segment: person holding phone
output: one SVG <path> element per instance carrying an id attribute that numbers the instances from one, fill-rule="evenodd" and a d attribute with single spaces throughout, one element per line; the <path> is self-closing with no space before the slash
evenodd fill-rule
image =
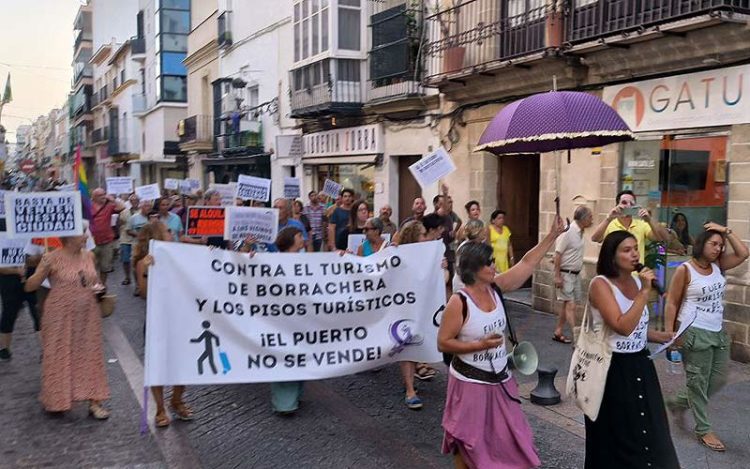
<path id="1" fill-rule="evenodd" d="M 704 232 L 695 239 L 692 259 L 677 268 L 671 282 L 665 312 L 665 327 L 668 332 L 675 330 L 675 322 L 685 314 L 695 312 L 697 316 L 681 338 L 684 365 L 686 374 L 686 387 L 667 400 L 667 406 L 674 412 L 680 413 L 687 409 L 692 411 L 695 422 L 695 434 L 702 444 L 713 451 L 722 452 L 726 450 L 725 446 L 713 431 L 708 416 L 708 399 L 721 389 L 726 382 L 728 372 L 727 367 L 730 356 L 730 340 L 724 328 L 723 313 L 723 301 L 726 284 L 724 272 L 740 265 L 750 256 L 748 248 L 742 240 L 728 228 L 715 223 L 706 223 Z M 731 252 L 724 251 L 727 241 L 731 246 Z"/>
<path id="2" fill-rule="evenodd" d="M 646 245 L 646 240 L 663 241 L 669 241 L 669 231 L 652 218 L 648 210 L 637 205 L 634 193 L 630 190 L 623 190 L 616 195 L 616 206 L 610 211 L 608 215 L 597 227 L 592 235 L 592 241 L 601 243 L 606 236 L 615 231 L 626 231 L 633 235 L 637 241 L 641 264 L 645 263 Z"/>

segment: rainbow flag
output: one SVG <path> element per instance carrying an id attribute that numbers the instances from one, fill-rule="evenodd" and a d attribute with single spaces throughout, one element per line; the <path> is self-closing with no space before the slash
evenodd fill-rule
<path id="1" fill-rule="evenodd" d="M 92 209 L 92 201 L 91 201 L 87 178 L 84 166 L 82 161 L 81 146 L 77 145 L 76 154 L 74 165 L 74 171 L 75 183 L 80 193 L 83 207 L 83 218 L 89 220 L 91 219 Z"/>

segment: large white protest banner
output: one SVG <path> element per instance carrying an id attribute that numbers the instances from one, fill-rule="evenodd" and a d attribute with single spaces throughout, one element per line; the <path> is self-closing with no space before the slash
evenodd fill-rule
<path id="1" fill-rule="evenodd" d="M 289 199 L 295 199 L 301 197 L 300 179 L 295 177 L 284 177 L 284 198 Z"/>
<path id="2" fill-rule="evenodd" d="M 220 194 L 221 198 L 221 205 L 226 207 L 227 206 L 235 206 L 236 187 L 236 183 L 222 184 L 214 183 L 209 186 L 209 190 L 215 190 Z"/>
<path id="3" fill-rule="evenodd" d="M 6 224 L 8 237 L 53 237 L 82 235 L 83 231 L 81 198 L 80 191 L 72 192 L 34 192 L 28 193 L 6 192 L 5 197 Z"/>
<path id="4" fill-rule="evenodd" d="M 135 190 L 136 195 L 140 201 L 149 201 L 159 199 L 161 196 L 161 191 L 157 183 L 141 186 L 136 187 Z"/>
<path id="5" fill-rule="evenodd" d="M 164 181 L 164 189 L 169 190 L 175 190 L 175 191 L 179 189 L 180 181 L 182 181 L 177 179 L 171 178 L 165 178 Z"/>
<path id="6" fill-rule="evenodd" d="M 268 243 L 273 243 L 277 235 L 278 227 L 278 210 L 270 208 L 236 207 L 227 207 L 224 228 L 225 226 L 224 238 L 233 242 L 246 239 L 250 235 L 254 236 L 258 241 Z"/>
<path id="7" fill-rule="evenodd" d="M 9 267 L 14 267 L 23 266 L 25 263 L 25 248 L 29 241 L 28 239 L 20 238 L 8 238 L 4 233 L 0 233 L 0 268 Z"/>
<path id="8" fill-rule="evenodd" d="M 116 195 L 125 194 L 129 194 L 133 192 L 133 179 L 129 177 L 106 177 L 106 186 L 107 194 Z"/>
<path id="9" fill-rule="evenodd" d="M 454 171 L 456 167 L 450 156 L 444 148 L 442 146 L 432 153 L 426 156 L 410 166 L 409 169 L 417 181 L 423 188 L 436 182 L 440 179 Z"/>
<path id="10" fill-rule="evenodd" d="M 343 187 L 342 185 L 336 182 L 329 179 L 325 179 L 323 190 L 322 192 L 332 198 L 332 199 L 336 199 L 340 194 Z"/>
<path id="11" fill-rule="evenodd" d="M 252 176 L 243 175 L 239 175 L 236 190 L 236 197 L 245 200 L 252 200 L 264 202 L 270 202 L 271 186 L 271 180 Z"/>
<path id="12" fill-rule="evenodd" d="M 327 253 L 258 253 L 252 258 L 244 254 L 192 245 L 154 241 L 149 249 L 155 260 L 148 275 L 147 326 L 145 362 L 145 386 L 295 381 L 327 378 L 355 373 L 397 361 L 436 362 L 442 358 L 436 347 L 437 329 L 432 319 L 443 309 L 444 297 L 434 293 L 445 289 L 440 263 L 445 249 L 441 241 L 418 243 L 387 249 L 368 257 Z"/>
<path id="13" fill-rule="evenodd" d="M 351 251 L 352 253 L 356 254 L 359 246 L 363 244 L 367 237 L 363 234 L 349 234 L 347 240 L 347 250 Z M 390 243 L 391 235 L 387 233 L 383 233 L 380 238 L 386 243 Z"/>
<path id="14" fill-rule="evenodd" d="M 5 203 L 4 201 L 5 197 L 5 193 L 8 191 L 0 190 L 0 218 L 5 218 Z"/>

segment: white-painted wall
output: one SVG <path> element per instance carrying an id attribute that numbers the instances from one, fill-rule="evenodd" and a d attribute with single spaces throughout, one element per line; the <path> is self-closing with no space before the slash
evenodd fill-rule
<path id="1" fill-rule="evenodd" d="M 247 82 L 249 87 L 258 86 L 260 104 L 278 98 L 279 105 L 277 113 L 261 115 L 265 151 L 276 150 L 276 135 L 300 134 L 293 128 L 296 122 L 288 117 L 290 113 L 289 90 L 289 71 L 293 62 L 292 0 L 256 0 L 249 2 L 235 0 L 231 2 L 232 14 L 231 29 L 234 42 L 233 47 L 220 51 L 220 76 L 233 78 L 238 77 Z M 301 161 L 276 158 L 274 153 L 271 159 L 272 183 L 272 198 L 283 196 L 283 177 L 291 174 L 291 167 L 296 167 L 296 175 L 301 178 L 302 170 Z M 219 5 L 219 15 L 227 6 L 226 0 L 220 0 Z M 306 188 L 303 181 L 302 194 Z"/>

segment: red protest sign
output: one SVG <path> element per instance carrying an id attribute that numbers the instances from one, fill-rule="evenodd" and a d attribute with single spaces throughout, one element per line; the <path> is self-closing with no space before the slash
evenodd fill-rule
<path id="1" fill-rule="evenodd" d="M 224 237 L 225 209 L 220 207 L 194 206 L 188 208 L 187 236 L 219 236 Z"/>

